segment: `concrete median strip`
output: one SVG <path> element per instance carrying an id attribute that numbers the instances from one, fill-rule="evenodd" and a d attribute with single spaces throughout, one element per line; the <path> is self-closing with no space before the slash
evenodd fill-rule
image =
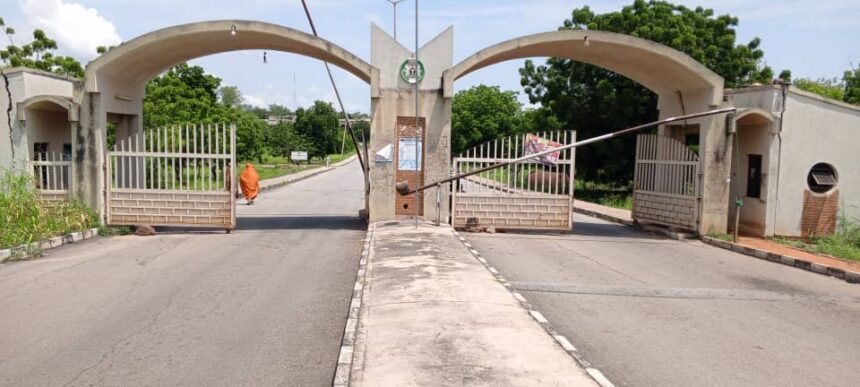
<path id="1" fill-rule="evenodd" d="M 598 386 L 600 382 L 568 352 L 573 346 L 567 340 L 547 335 L 543 324 L 538 323 L 522 305 L 524 298 L 512 296 L 509 285 L 500 274 L 493 274 L 467 249 L 448 226 L 436 227 L 422 222 L 416 229 L 411 223 L 397 224 L 389 222 L 371 225 L 371 241 L 361 307 L 352 355 L 352 366 L 346 384 L 342 373 L 336 375 L 336 385 L 375 386 L 477 384 L 481 385 L 558 386 Z"/>
<path id="2" fill-rule="evenodd" d="M 353 366 L 353 360 L 355 356 L 355 345 L 356 337 L 364 294 L 366 288 L 367 258 L 370 253 L 370 248 L 372 240 L 373 228 L 369 226 L 362 248 L 361 257 L 357 273 L 346 325 L 345 326 L 339 357 L 332 385 L 336 387 L 344 387 L 350 385 L 351 370 Z"/>

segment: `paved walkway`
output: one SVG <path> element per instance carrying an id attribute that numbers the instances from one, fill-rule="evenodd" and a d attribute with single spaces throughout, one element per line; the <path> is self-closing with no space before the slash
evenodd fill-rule
<path id="1" fill-rule="evenodd" d="M 584 201 L 580 200 L 574 200 L 574 206 L 575 210 L 580 210 L 578 212 L 602 218 L 609 218 L 613 221 L 629 224 L 633 222 L 631 211 L 623 209 L 615 208 Z"/>
<path id="2" fill-rule="evenodd" d="M 400 224 L 389 222 L 375 224 L 371 241 L 366 282 L 351 375 L 351 386 L 451 385 L 592 386 L 597 385 L 577 363 L 529 314 L 506 288 L 469 252 L 448 227 L 437 227 L 422 223 L 416 230 L 410 221 Z"/>

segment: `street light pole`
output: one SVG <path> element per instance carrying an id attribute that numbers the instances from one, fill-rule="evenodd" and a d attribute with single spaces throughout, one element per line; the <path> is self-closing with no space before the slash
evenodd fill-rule
<path id="1" fill-rule="evenodd" d="M 397 4 L 405 0 L 386 0 L 389 2 L 393 5 L 393 21 L 394 29 L 393 33 L 395 42 L 397 39 L 397 32 L 396 23 L 397 17 L 396 10 Z"/>

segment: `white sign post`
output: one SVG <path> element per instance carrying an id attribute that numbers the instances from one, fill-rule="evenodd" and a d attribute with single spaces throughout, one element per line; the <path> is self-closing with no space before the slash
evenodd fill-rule
<path id="1" fill-rule="evenodd" d="M 292 151 L 290 157 L 291 161 L 295 162 L 298 161 L 307 161 L 308 159 L 308 153 L 305 151 Z"/>

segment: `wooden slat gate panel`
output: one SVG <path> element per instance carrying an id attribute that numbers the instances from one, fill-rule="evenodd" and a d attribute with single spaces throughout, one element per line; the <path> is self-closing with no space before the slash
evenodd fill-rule
<path id="1" fill-rule="evenodd" d="M 211 227 L 230 229 L 235 228 L 235 160 L 236 138 L 235 125 L 211 124 L 172 126 L 148 130 L 117 142 L 113 149 L 107 152 L 106 174 L 107 184 L 106 197 L 107 223 L 111 225 L 139 225 Z"/>
<path id="2" fill-rule="evenodd" d="M 660 224 L 690 230 L 697 230 L 700 192 L 700 169 L 698 155 L 682 142 L 666 136 L 644 134 L 637 136 L 633 197 L 633 207 L 632 216 L 635 220 Z"/>
<path id="3" fill-rule="evenodd" d="M 452 225 L 456 228 L 475 227 L 479 228 L 556 230 L 569 231 L 572 225 L 574 150 L 570 149 L 560 152 L 556 165 L 551 165 L 535 160 L 509 165 L 461 179 L 454 183 L 452 202 Z M 452 173 L 463 173 L 524 156 L 527 133 L 506 138 L 493 140 L 467 150 L 454 158 Z M 555 131 L 536 134 L 542 138 L 562 144 L 569 144 L 575 141 L 575 131 Z"/>

